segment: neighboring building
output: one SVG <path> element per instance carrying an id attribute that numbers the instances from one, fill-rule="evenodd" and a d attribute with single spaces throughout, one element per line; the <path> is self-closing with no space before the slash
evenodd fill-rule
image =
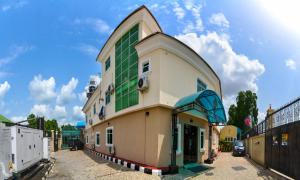
<path id="1" fill-rule="evenodd" d="M 228 125 L 224 127 L 220 130 L 220 139 L 221 141 L 230 142 L 234 142 L 236 140 L 240 140 L 241 138 L 241 132 L 240 128 L 237 127 L 232 125 Z"/>
<path id="2" fill-rule="evenodd" d="M 216 124 L 225 122 L 226 118 L 221 99 L 222 95 L 220 79 L 207 62 L 189 47 L 177 39 L 163 33 L 161 28 L 146 6 L 142 6 L 129 15 L 117 26 L 102 48 L 96 60 L 102 64 L 102 81 L 97 87 L 93 86 L 88 94 L 88 100 L 83 108 L 87 122 L 85 131 L 86 143 L 86 148 L 92 148 L 99 152 L 106 154 L 111 154 L 117 157 L 149 166 L 160 168 L 167 168 L 171 165 L 181 166 L 190 162 L 202 162 L 208 158 L 209 140 L 209 122 Z M 212 137 L 219 138 L 218 133 L 213 127 Z M 219 143 L 212 143 L 212 147 L 217 151 Z"/>

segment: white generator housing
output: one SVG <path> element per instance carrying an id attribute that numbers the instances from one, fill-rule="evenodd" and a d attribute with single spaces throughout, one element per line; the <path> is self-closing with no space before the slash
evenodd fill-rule
<path id="1" fill-rule="evenodd" d="M 13 166 L 13 172 L 18 173 L 30 167 L 40 161 L 43 157 L 43 131 L 41 130 L 29 128 L 21 126 L 12 126 L 11 129 L 12 158 Z"/>
<path id="2" fill-rule="evenodd" d="M 44 137 L 43 140 L 43 159 L 50 161 L 50 139 L 46 137 Z"/>
<path id="3" fill-rule="evenodd" d="M 10 171 L 11 163 L 11 130 L 10 128 L 5 126 L 4 124 L 0 123 L 0 180 L 7 179 L 12 175 Z"/>

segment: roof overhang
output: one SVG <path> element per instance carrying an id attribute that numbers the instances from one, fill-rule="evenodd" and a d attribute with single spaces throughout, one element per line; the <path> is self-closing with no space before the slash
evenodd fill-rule
<path id="1" fill-rule="evenodd" d="M 226 116 L 226 115 L 223 104 L 220 98 L 217 94 L 217 93 L 211 90 L 204 90 L 188 96 L 184 97 L 177 101 L 177 103 L 175 104 L 173 113 L 176 114 L 185 112 L 188 113 L 192 114 L 192 115 L 201 117 L 206 116 L 207 119 L 210 124 L 218 125 L 227 123 Z"/>
<path id="2" fill-rule="evenodd" d="M 132 27 L 136 24 L 140 22 L 144 22 L 148 24 L 148 26 L 152 32 L 162 32 L 162 29 L 153 15 L 145 5 L 142 6 L 138 8 L 130 14 L 116 27 L 103 46 L 98 55 L 96 59 L 96 61 L 101 61 L 106 60 L 107 56 L 108 57 L 107 53 L 110 52 L 111 48 L 114 47 L 115 43 Z"/>

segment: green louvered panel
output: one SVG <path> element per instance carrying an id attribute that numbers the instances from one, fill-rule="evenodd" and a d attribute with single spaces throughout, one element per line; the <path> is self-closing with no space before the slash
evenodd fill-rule
<path id="1" fill-rule="evenodd" d="M 138 76 L 138 56 L 136 51 L 134 47 L 138 41 L 138 30 L 139 25 L 137 24 L 121 37 L 115 45 L 115 55 L 116 59 L 115 68 L 115 80 L 116 92 L 115 105 L 116 111 L 118 111 L 137 104 L 139 100 L 138 96 L 139 96 L 137 88 Z"/>

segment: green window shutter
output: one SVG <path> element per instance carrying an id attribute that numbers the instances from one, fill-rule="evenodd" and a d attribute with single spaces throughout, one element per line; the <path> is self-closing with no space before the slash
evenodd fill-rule
<path id="1" fill-rule="evenodd" d="M 115 66 L 115 85 L 116 91 L 115 106 L 116 112 L 134 105 L 138 104 L 139 98 L 139 94 L 137 89 L 138 75 L 138 56 L 136 51 L 135 46 L 138 41 L 139 28 L 139 24 L 137 24 L 133 27 L 121 37 L 115 45 L 115 55 L 116 59 Z"/>

